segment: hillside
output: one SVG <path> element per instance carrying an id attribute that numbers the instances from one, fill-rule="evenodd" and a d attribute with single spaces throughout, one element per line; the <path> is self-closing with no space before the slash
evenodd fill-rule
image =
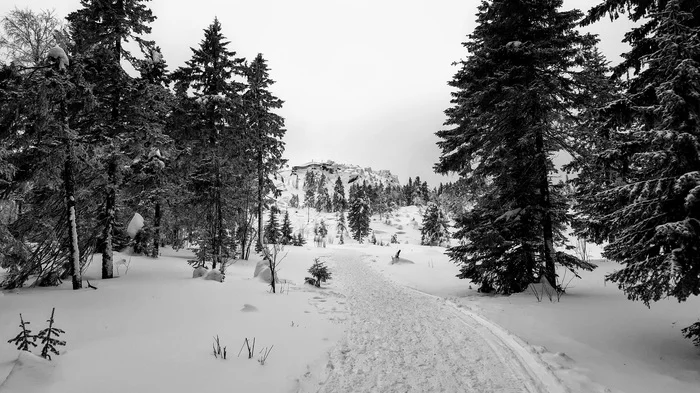
<path id="1" fill-rule="evenodd" d="M 346 194 L 351 184 L 354 183 L 362 184 L 362 182 L 375 186 L 381 184 L 385 186 L 390 185 L 395 186 L 400 185 L 399 179 L 388 170 L 373 170 L 371 167 L 363 168 L 357 165 L 337 163 L 330 161 L 311 162 L 300 165 L 295 165 L 285 170 L 278 172 L 278 177 L 274 180 L 278 189 L 282 194 L 277 200 L 278 205 L 282 210 L 288 207 L 290 198 L 296 193 L 299 197 L 302 204 L 304 196 L 303 188 L 304 180 L 307 172 L 312 171 L 319 175 L 324 174 L 326 178 L 326 186 L 330 194 L 332 195 L 334 184 L 339 175 L 345 187 Z"/>

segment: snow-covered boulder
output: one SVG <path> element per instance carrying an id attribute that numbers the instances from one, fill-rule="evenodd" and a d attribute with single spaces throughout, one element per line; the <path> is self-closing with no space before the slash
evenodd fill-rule
<path id="1" fill-rule="evenodd" d="M 193 270 L 193 274 L 192 277 L 195 278 L 203 277 L 208 274 L 208 270 L 206 267 L 200 266 Z"/>
<path id="2" fill-rule="evenodd" d="M 257 312 L 258 310 L 258 308 L 252 305 L 248 304 L 244 304 L 244 306 L 241 310 L 241 312 Z"/>
<path id="3" fill-rule="evenodd" d="M 224 280 L 225 275 L 218 270 L 210 270 L 204 277 L 205 280 L 212 280 L 214 281 L 223 282 Z"/>

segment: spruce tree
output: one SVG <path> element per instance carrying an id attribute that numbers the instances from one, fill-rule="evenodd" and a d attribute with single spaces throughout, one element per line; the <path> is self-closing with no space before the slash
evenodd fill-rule
<path id="1" fill-rule="evenodd" d="M 280 243 L 284 245 L 292 244 L 293 238 L 293 229 L 289 217 L 288 211 L 285 211 L 283 222 L 280 230 L 281 234 Z"/>
<path id="2" fill-rule="evenodd" d="M 352 233 L 352 237 L 360 243 L 363 243 L 363 239 L 370 233 L 370 226 L 371 210 L 369 202 L 361 188 L 355 185 L 350 189 L 355 188 L 355 192 L 351 193 L 351 197 L 349 201 L 348 225 Z"/>
<path id="3" fill-rule="evenodd" d="M 316 203 L 315 196 L 317 189 L 316 177 L 313 171 L 307 171 L 305 175 L 304 185 L 303 186 L 305 191 L 304 206 L 308 208 L 309 207 L 315 207 Z"/>
<path id="4" fill-rule="evenodd" d="M 594 208 L 595 198 L 598 193 L 616 182 L 616 165 L 610 158 L 610 153 L 616 150 L 615 146 L 622 142 L 620 134 L 615 131 L 618 127 L 624 127 L 624 121 L 614 113 L 623 101 L 621 93 L 622 82 L 617 78 L 611 77 L 612 71 L 608 62 L 596 46 L 591 50 L 585 50 L 582 54 L 583 62 L 581 72 L 575 76 L 575 80 L 582 90 L 580 99 L 576 106 L 578 115 L 569 137 L 571 141 L 569 152 L 574 156 L 572 162 L 566 165 L 565 170 L 577 173 L 568 183 L 573 187 L 573 209 L 575 213 L 572 223 L 576 235 L 587 240 L 601 240 L 600 234 L 606 230 L 597 219 L 591 217 L 590 213 Z"/>
<path id="5" fill-rule="evenodd" d="M 283 101 L 272 94 L 269 89 L 275 82 L 270 78 L 267 63 L 262 54 L 258 54 L 249 66 L 244 69 L 247 79 L 248 89 L 243 95 L 250 133 L 253 137 L 255 149 L 255 164 L 257 171 L 257 207 L 259 242 L 262 242 L 262 215 L 264 202 L 263 197 L 276 190 L 268 175 L 276 173 L 286 161 L 281 158 L 284 148 L 284 143 L 282 139 L 286 131 L 284 127 L 284 119 L 273 111 L 282 108 Z"/>
<path id="6" fill-rule="evenodd" d="M 38 271 L 37 283 L 47 278 L 55 286 L 59 281 L 50 277 L 71 275 L 74 290 L 82 287 L 81 267 L 94 249 L 94 221 L 82 221 L 83 215 L 96 215 L 97 205 L 86 195 L 86 178 L 94 178 L 93 166 L 98 166 L 87 151 L 90 138 L 86 131 L 93 119 L 94 103 L 93 86 L 85 77 L 88 59 L 70 46 L 54 47 L 42 70 L 27 71 L 14 65 L 0 67 L 0 127 L 3 131 L 1 167 L 6 167 L 0 175 L 0 184 L 4 193 L 18 195 L 30 209 L 19 215 L 13 225 L 13 234 L 16 239 L 33 244 L 30 255 L 4 278 L 3 287 L 17 288 Z"/>
<path id="7" fill-rule="evenodd" d="M 329 206 L 331 206 L 332 202 L 327 189 L 326 184 L 326 178 L 324 174 L 322 174 L 318 182 L 318 186 L 316 194 L 315 207 L 319 212 L 326 211 L 330 212 Z"/>
<path id="8" fill-rule="evenodd" d="M 700 294 L 700 152 L 700 37 L 700 9 L 695 1 L 688 0 L 638 1 L 608 1 L 593 8 L 584 22 L 589 23 L 607 15 L 618 17 L 621 10 L 628 10 L 631 20 L 642 22 L 624 37 L 631 48 L 621 64 L 615 68 L 615 75 L 622 76 L 633 70 L 635 76 L 626 83 L 625 97 L 617 102 L 610 118 L 622 119 L 627 123 L 613 134 L 614 144 L 605 158 L 614 175 L 614 181 L 609 182 L 590 200 L 592 231 L 597 234 L 596 241 L 608 240 L 603 256 L 622 264 L 623 268 L 607 276 L 621 288 L 631 300 L 640 300 L 647 304 L 671 296 L 683 301 L 691 296 Z M 683 330 L 687 337 L 700 344 L 700 322 Z"/>
<path id="9" fill-rule="evenodd" d="M 344 211 L 347 207 L 347 203 L 346 199 L 344 186 L 340 176 L 338 176 L 334 184 L 334 189 L 332 199 L 332 204 L 333 212 L 337 212 Z"/>
<path id="10" fill-rule="evenodd" d="M 448 241 L 449 237 L 449 225 L 443 212 L 436 203 L 431 202 L 427 206 L 423 216 L 421 232 L 421 245 L 440 245 Z"/>
<path id="11" fill-rule="evenodd" d="M 413 204 L 414 196 L 414 191 L 413 181 L 411 177 L 409 177 L 408 182 L 403 188 L 403 205 L 405 206 L 409 206 Z"/>
<path id="12" fill-rule="evenodd" d="M 328 231 L 326 224 L 324 220 L 321 220 L 318 225 L 317 232 L 317 234 L 323 238 L 327 237 Z"/>
<path id="13" fill-rule="evenodd" d="M 225 254 L 233 254 L 225 245 L 234 246 L 226 242 L 226 216 L 232 216 L 237 207 L 245 206 L 245 187 L 241 187 L 252 165 L 245 153 L 250 151 L 253 138 L 245 135 L 244 118 L 241 95 L 245 86 L 233 77 L 243 77 L 243 59 L 235 57 L 236 53 L 227 49 L 229 43 L 223 35 L 221 23 L 215 18 L 212 24 L 204 30 L 204 37 L 198 48 L 191 48 L 193 57 L 173 74 L 182 120 L 178 137 L 193 147 L 180 156 L 182 168 L 188 172 L 186 190 L 190 193 L 188 210 L 195 208 L 200 212 L 199 224 L 204 237 L 200 241 L 210 243 L 214 269 Z"/>
<path id="14" fill-rule="evenodd" d="M 475 199 L 475 207 L 457 220 L 458 236 L 466 240 L 466 244 L 448 249 L 451 259 L 462 266 L 460 276 L 481 284 L 483 290 L 492 288 L 503 293 L 522 291 L 542 274 L 556 286 L 555 261 L 573 268 L 577 264 L 565 255 L 555 252 L 554 245 L 565 241 L 561 231 L 566 223 L 567 207 L 557 188 L 550 183 L 549 174 L 553 168 L 551 154 L 561 148 L 561 125 L 570 121 L 568 109 L 573 105 L 577 94 L 572 80 L 580 48 L 590 46 L 594 39 L 579 34 L 575 28 L 582 15 L 578 10 L 560 11 L 562 0 L 498 0 L 482 3 L 478 9 L 476 28 L 464 45 L 470 54 L 449 84 L 457 89 L 451 101 L 453 106 L 445 111 L 448 119 L 444 125 L 453 127 L 437 133 L 442 154 L 435 170 L 441 173 L 456 172 L 466 181 Z"/>
<path id="15" fill-rule="evenodd" d="M 276 207 L 272 206 L 269 211 L 268 221 L 267 224 L 264 228 L 264 244 L 277 244 L 281 237 L 279 225 L 277 221 Z"/>
<path id="16" fill-rule="evenodd" d="M 90 66 L 86 68 L 86 78 L 94 84 L 93 90 L 98 102 L 99 114 L 91 128 L 98 131 L 99 135 L 94 135 L 94 141 L 101 146 L 98 153 L 107 176 L 101 188 L 104 196 L 104 204 L 102 216 L 103 228 L 101 239 L 102 263 L 102 279 L 113 278 L 113 234 L 118 206 L 118 192 L 122 175 L 120 170 L 123 166 L 124 149 L 145 141 L 137 139 L 143 125 L 133 121 L 132 115 L 141 108 L 133 105 L 130 95 L 134 82 L 122 67 L 121 61 L 125 59 L 137 67 L 134 56 L 125 48 L 124 43 L 131 40 L 143 45 L 146 41 L 141 37 L 151 31 L 150 25 L 156 18 L 145 4 L 149 0 L 119 0 L 112 2 L 81 0 L 82 8 L 70 14 L 67 18 L 71 26 L 76 51 L 85 54 L 89 53 L 92 60 Z"/>
<path id="17" fill-rule="evenodd" d="M 344 234 L 347 230 L 345 215 L 345 214 L 344 210 L 342 210 L 338 212 L 338 223 L 336 229 L 336 230 L 339 235 L 339 244 L 344 244 Z"/>
<path id="18" fill-rule="evenodd" d="M 299 199 L 298 194 L 294 194 L 290 199 L 289 204 L 290 207 L 295 208 L 299 208 Z"/>

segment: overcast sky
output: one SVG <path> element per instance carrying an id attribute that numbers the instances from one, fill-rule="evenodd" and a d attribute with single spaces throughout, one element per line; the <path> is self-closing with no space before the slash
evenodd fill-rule
<path id="1" fill-rule="evenodd" d="M 280 113 L 286 120 L 286 157 L 292 165 L 314 160 L 331 159 L 338 162 L 391 170 L 404 183 L 417 174 L 433 186 L 444 179 L 433 173 L 432 168 L 440 154 L 434 133 L 442 128 L 445 117 L 443 111 L 448 108 L 451 89 L 446 85 L 458 69 L 451 64 L 467 56 L 462 44 L 475 25 L 477 0 L 242 0 L 212 1 L 153 0 L 148 4 L 158 18 L 152 25 L 152 37 L 161 48 L 171 71 L 180 66 L 191 56 L 190 47 L 197 47 L 203 36 L 203 31 L 217 16 L 230 43 L 229 49 L 250 60 L 260 52 L 269 62 L 272 78 L 277 81 L 271 91 L 286 102 Z M 615 64 L 626 49 L 621 40 L 630 25 L 626 19 L 612 23 L 606 18 L 587 30 L 600 34 L 602 52 Z M 54 9 L 63 17 L 80 6 L 78 0 L 27 0 L 13 2 L 18 8 Z M 586 10 L 599 1 L 581 0 L 564 0 L 565 7 Z M 12 1 L 3 1 L 0 10 L 3 15 L 12 7 Z"/>

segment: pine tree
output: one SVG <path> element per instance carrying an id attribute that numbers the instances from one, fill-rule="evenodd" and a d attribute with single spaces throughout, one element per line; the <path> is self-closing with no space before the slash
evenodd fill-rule
<path id="1" fill-rule="evenodd" d="M 609 117 L 625 119 L 625 126 L 613 135 L 615 142 L 606 160 L 614 175 L 614 181 L 609 182 L 590 200 L 592 232 L 597 234 L 596 241 L 609 240 L 604 252 L 605 257 L 620 263 L 625 267 L 606 277 L 621 288 L 631 300 L 642 300 L 646 305 L 672 295 L 681 302 L 691 296 L 700 294 L 700 174 L 700 75 L 700 11 L 695 0 L 670 0 L 657 2 L 635 1 L 609 1 L 594 7 L 584 22 L 589 23 L 609 14 L 616 18 L 621 10 L 628 10 L 631 20 L 643 22 L 624 37 L 631 47 L 621 64 L 615 68 L 615 75 L 622 76 L 632 69 L 636 76 L 627 82 L 624 100 L 619 100 Z M 700 346 L 700 321 L 683 331 Z"/>
<path id="2" fill-rule="evenodd" d="M 276 212 L 277 210 L 274 206 L 269 209 L 269 215 L 267 224 L 264 229 L 264 244 L 277 244 L 281 237 L 279 226 L 277 220 L 277 216 Z"/>
<path id="3" fill-rule="evenodd" d="M 567 184 L 573 187 L 573 209 L 575 213 L 572 226 L 579 237 L 586 239 L 600 239 L 600 233 L 606 229 L 600 228 L 600 222 L 591 218 L 590 213 L 594 208 L 590 205 L 595 203 L 595 196 L 602 190 L 613 184 L 616 180 L 614 175 L 616 165 L 610 159 L 610 154 L 621 141 L 615 130 L 620 127 L 624 127 L 624 121 L 613 113 L 623 101 L 621 94 L 621 82 L 616 78 L 611 78 L 612 71 L 608 62 L 596 46 L 591 50 L 586 50 L 582 52 L 583 62 L 581 72 L 574 77 L 583 90 L 577 108 L 579 114 L 576 120 L 576 126 L 571 128 L 571 145 L 569 150 L 573 157 L 572 162 L 565 167 L 567 171 L 577 173 Z"/>
<path id="4" fill-rule="evenodd" d="M 323 238 L 327 237 L 328 231 L 326 224 L 324 220 L 321 220 L 318 225 L 318 227 L 317 234 Z"/>
<path id="5" fill-rule="evenodd" d="M 450 235 L 449 230 L 449 225 L 444 214 L 436 203 L 431 202 L 427 206 L 423 216 L 421 232 L 421 245 L 440 245 L 448 240 Z"/>
<path id="6" fill-rule="evenodd" d="M 123 69 L 121 63 L 122 59 L 132 62 L 133 67 L 139 66 L 133 61 L 134 57 L 124 46 L 125 42 L 131 40 L 141 44 L 147 42 L 140 36 L 151 33 L 148 25 L 156 19 L 145 4 L 148 0 L 119 0 L 107 3 L 89 0 L 81 0 L 82 8 L 70 14 L 67 18 L 71 25 L 76 51 L 82 53 L 90 53 L 92 58 L 91 67 L 87 68 L 86 78 L 95 85 L 94 90 L 101 112 L 92 128 L 100 131 L 99 135 L 95 135 L 95 141 L 101 141 L 100 156 L 107 176 L 106 181 L 101 188 L 104 194 L 104 210 L 101 218 L 104 225 L 101 238 L 102 264 L 102 279 L 113 278 L 113 234 L 118 206 L 118 194 L 122 163 L 123 149 L 138 141 L 135 137 L 143 126 L 132 120 L 132 114 L 140 109 L 133 106 L 128 93 L 133 87 L 133 80 Z"/>
<path id="7" fill-rule="evenodd" d="M 18 239 L 33 244 L 31 255 L 5 277 L 2 285 L 7 288 L 17 288 L 38 271 L 37 282 L 50 282 L 55 285 L 60 281 L 51 277 L 71 275 L 74 289 L 82 288 L 81 267 L 93 250 L 92 242 L 94 225 L 81 220 L 81 214 L 95 214 L 94 202 L 85 196 L 84 178 L 94 178 L 94 173 L 87 174 L 95 163 L 86 151 L 89 140 L 85 130 L 92 120 L 91 114 L 94 110 L 93 86 L 85 79 L 86 58 L 69 47 L 55 47 L 41 71 L 26 72 L 15 65 L 0 68 L 0 126 L 3 130 L 3 161 L 8 166 L 0 177 L 4 192 L 17 194 L 31 209 L 20 215 L 13 225 L 13 235 Z M 77 160 L 79 154 L 84 160 Z"/>
<path id="8" fill-rule="evenodd" d="M 316 205 L 315 198 L 315 194 L 317 190 L 316 178 L 313 171 L 307 171 L 305 175 L 304 186 L 305 193 L 304 204 L 305 207 L 313 207 Z"/>
<path id="9" fill-rule="evenodd" d="M 30 330 L 28 326 L 30 322 L 25 322 L 20 312 L 20 320 L 21 322 L 19 326 L 22 329 L 15 338 L 8 340 L 8 343 L 16 345 L 18 350 L 23 351 L 30 351 L 30 346 L 36 347 L 38 345 L 34 342 L 36 341 L 36 336 L 32 335 Z"/>
<path id="10" fill-rule="evenodd" d="M 370 233 L 370 226 L 371 210 L 369 202 L 361 188 L 354 185 L 351 189 L 355 188 L 354 192 L 351 193 L 351 197 L 349 201 L 349 205 L 350 209 L 348 213 L 348 221 L 349 227 L 352 233 L 352 237 L 360 243 L 363 243 L 363 239 Z"/>
<path id="11" fill-rule="evenodd" d="M 322 282 L 325 282 L 330 279 L 332 275 L 325 264 L 319 258 L 315 258 L 313 264 L 308 271 L 311 274 L 312 278 L 307 277 L 305 281 L 314 285 L 319 288 Z"/>
<path id="12" fill-rule="evenodd" d="M 317 190 L 316 194 L 315 207 L 319 212 L 326 211 L 330 212 L 332 210 L 328 207 L 332 204 L 326 185 L 326 179 L 325 174 L 321 174 L 321 176 L 318 182 Z"/>
<path id="13" fill-rule="evenodd" d="M 340 210 L 338 213 L 338 223 L 336 229 L 336 230 L 340 237 L 339 244 L 344 244 L 344 234 L 347 230 L 345 215 L 345 214 L 344 210 Z"/>
<path id="14" fill-rule="evenodd" d="M 275 82 L 270 78 L 268 66 L 262 54 L 258 54 L 251 64 L 246 69 L 246 75 L 249 88 L 242 96 L 247 110 L 248 126 L 254 138 L 254 144 L 256 152 L 256 163 L 258 180 L 257 189 L 257 206 L 259 242 L 262 243 L 262 229 L 263 197 L 270 192 L 275 191 L 274 186 L 269 176 L 279 170 L 286 161 L 281 158 L 284 148 L 284 143 L 282 139 L 286 131 L 284 127 L 284 119 L 272 111 L 282 107 L 283 101 L 272 94 L 269 89 Z"/>
<path id="15" fill-rule="evenodd" d="M 289 205 L 293 208 L 299 208 L 299 199 L 298 194 L 294 194 L 290 199 Z"/>
<path id="16" fill-rule="evenodd" d="M 460 276 L 481 284 L 484 290 L 491 288 L 504 293 L 521 292 L 541 274 L 556 286 L 555 262 L 572 267 L 573 260 L 555 252 L 554 245 L 565 241 L 561 231 L 566 221 L 567 202 L 560 197 L 558 189 L 550 184 L 549 173 L 553 168 L 551 154 L 560 148 L 561 126 L 569 121 L 569 110 L 577 95 L 571 80 L 580 48 L 590 46 L 594 39 L 579 34 L 574 27 L 581 14 L 578 10 L 560 11 L 562 0 L 497 0 L 482 3 L 477 14 L 477 26 L 464 45 L 470 54 L 449 84 L 459 90 L 453 94 L 452 107 L 446 110 L 448 129 L 437 133 L 442 154 L 435 168 L 439 173 L 456 172 L 467 182 L 475 199 L 475 207 L 457 220 L 458 236 L 467 240 L 466 244 L 448 249 L 451 259 L 462 266 Z"/>
<path id="17" fill-rule="evenodd" d="M 346 199 L 344 186 L 340 176 L 338 176 L 336 180 L 334 185 L 334 189 L 332 199 L 332 206 L 333 212 L 337 212 L 344 211 L 347 207 L 347 203 Z"/>
<path id="18" fill-rule="evenodd" d="M 306 245 L 306 240 L 302 234 L 300 231 L 295 238 L 294 246 L 303 246 L 305 243 Z"/>
<path id="19" fill-rule="evenodd" d="M 65 346 L 66 342 L 57 338 L 66 332 L 64 330 L 54 327 L 54 317 L 55 309 L 53 307 L 51 317 L 47 321 L 49 324 L 48 328 L 42 330 L 38 333 L 37 338 L 42 344 L 41 356 L 45 359 L 51 360 L 51 353 L 58 355 L 59 353 L 56 347 L 59 346 Z"/>
<path id="20" fill-rule="evenodd" d="M 293 231 L 289 217 L 288 211 L 285 211 L 285 215 L 283 221 L 281 229 L 281 234 L 280 243 L 284 245 L 292 244 L 293 238 Z"/>
<path id="21" fill-rule="evenodd" d="M 146 218 L 150 223 L 149 236 L 151 244 L 147 246 L 152 257 L 158 258 L 161 243 L 166 206 L 173 205 L 165 202 L 172 199 L 176 191 L 178 180 L 169 164 L 175 151 L 172 140 L 165 130 L 169 128 L 167 122 L 174 107 L 174 97 L 167 87 L 168 81 L 167 66 L 158 46 L 149 42 L 141 44 L 144 59 L 135 61 L 141 76 L 134 81 L 134 88 L 130 94 L 135 107 L 148 107 L 149 111 L 138 111 L 131 116 L 132 121 L 141 125 L 141 129 L 145 132 L 145 144 L 132 144 L 126 150 L 127 156 L 134 157 L 124 174 L 121 190 L 124 196 L 123 203 L 131 211 L 145 211 L 153 213 L 152 218 Z"/>
<path id="22" fill-rule="evenodd" d="M 225 246 L 226 242 L 225 217 L 235 211 L 236 205 L 245 207 L 246 187 L 235 187 L 248 178 L 252 164 L 248 159 L 253 138 L 246 136 L 244 132 L 244 113 L 240 97 L 245 85 L 235 81 L 234 76 L 243 76 L 243 59 L 235 57 L 236 53 L 227 49 L 229 43 L 223 35 L 221 23 L 215 18 L 212 24 L 204 30 L 204 37 L 197 49 L 192 48 L 192 58 L 173 74 L 182 119 L 179 139 L 187 141 L 192 148 L 180 156 L 182 168 L 188 172 L 186 189 L 190 194 L 190 210 L 196 208 L 200 211 L 201 241 L 210 244 L 214 269 L 225 255 L 234 253 Z"/>

